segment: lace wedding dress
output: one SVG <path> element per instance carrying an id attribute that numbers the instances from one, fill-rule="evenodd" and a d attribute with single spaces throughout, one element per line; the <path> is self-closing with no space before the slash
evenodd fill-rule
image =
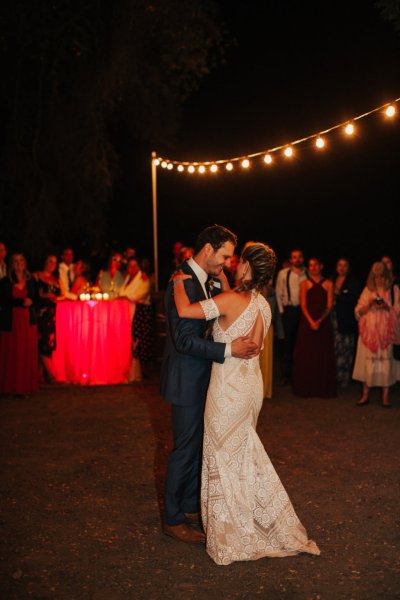
<path id="1" fill-rule="evenodd" d="M 263 557 L 282 557 L 304 552 L 318 555 L 320 551 L 315 543 L 308 539 L 306 531 L 300 522 L 285 490 L 256 432 L 256 426 L 263 399 L 263 384 L 258 358 L 247 360 L 231 357 L 222 364 L 213 363 L 211 378 L 206 401 L 202 475 L 201 506 L 202 519 L 207 541 L 207 552 L 217 564 L 227 565 L 235 561 L 254 560 Z M 249 304 L 239 317 L 224 332 L 218 321 L 219 312 L 215 302 L 211 299 L 200 302 L 207 320 L 216 319 L 213 328 L 214 341 L 231 342 L 239 336 L 250 334 L 255 341 L 262 342 L 271 323 L 271 312 L 268 304 L 262 295 L 253 290 Z"/>

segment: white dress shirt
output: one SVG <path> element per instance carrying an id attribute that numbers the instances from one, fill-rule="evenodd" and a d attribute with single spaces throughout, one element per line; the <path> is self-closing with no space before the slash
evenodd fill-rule
<path id="1" fill-rule="evenodd" d="M 201 285 L 204 292 L 206 298 L 209 298 L 205 285 L 208 278 L 208 275 L 195 261 L 192 256 L 187 262 L 190 267 L 194 272 L 198 279 Z M 226 343 L 224 355 L 225 358 L 228 358 L 232 356 L 231 343 Z"/>
<path id="2" fill-rule="evenodd" d="M 279 271 L 277 278 L 275 290 L 279 311 L 282 315 L 285 306 L 300 306 L 300 283 L 307 278 L 307 273 L 305 268 L 299 273 L 297 273 L 290 267 Z M 288 293 L 288 287 L 289 285 L 290 299 Z"/>
<path id="3" fill-rule="evenodd" d="M 68 265 L 64 262 L 59 262 L 59 275 L 60 281 L 61 295 L 68 299 L 73 300 L 77 300 L 77 295 L 70 292 L 70 288 L 75 278 L 74 265 L 72 264 Z"/>

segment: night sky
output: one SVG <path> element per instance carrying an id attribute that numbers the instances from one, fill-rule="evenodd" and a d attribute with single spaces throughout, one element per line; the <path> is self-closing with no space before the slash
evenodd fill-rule
<path id="1" fill-rule="evenodd" d="M 395 33 L 392 25 L 383 21 L 373 2 L 339 2 L 317 3 L 281 2 L 232 2 L 219 0 L 220 12 L 235 43 L 227 53 L 226 64 L 213 71 L 202 83 L 201 88 L 185 105 L 178 139 L 168 148 L 154 148 L 160 155 L 179 160 L 205 160 L 227 158 L 258 151 L 288 142 L 339 123 L 400 96 L 400 35 Z M 363 277 L 372 262 L 387 252 L 399 261 L 397 208 L 399 184 L 400 117 L 389 123 L 378 114 L 360 121 L 355 139 L 346 139 L 338 132 L 328 136 L 328 149 L 318 153 L 309 144 L 298 146 L 296 158 L 290 161 L 279 158 L 271 169 L 257 163 L 247 172 L 202 176 L 158 171 L 158 216 L 160 259 L 168 255 L 174 240 L 193 246 L 197 232 L 211 223 L 225 224 L 239 236 L 239 248 L 249 239 L 264 241 L 274 247 L 282 261 L 292 246 L 301 246 L 307 255 L 320 255 L 329 272 L 340 255 L 348 256 L 356 271 Z M 124 198 L 136 216 L 129 224 L 129 236 L 143 252 L 151 252 L 151 201 L 149 156 L 131 157 L 143 165 L 142 178 L 132 175 L 133 198 Z M 126 240 L 128 231 L 119 231 Z"/>

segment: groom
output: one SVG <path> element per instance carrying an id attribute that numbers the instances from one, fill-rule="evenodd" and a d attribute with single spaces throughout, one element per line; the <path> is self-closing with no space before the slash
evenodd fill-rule
<path id="1" fill-rule="evenodd" d="M 161 393 L 172 406 L 172 426 L 174 446 L 169 458 L 166 478 L 165 509 L 163 528 L 164 533 L 181 541 L 191 543 L 203 543 L 206 535 L 190 525 L 199 523 L 199 492 L 203 430 L 203 417 L 205 400 L 209 383 L 212 361 L 223 363 L 226 357 L 250 358 L 258 354 L 260 348 L 246 337 L 237 338 L 231 344 L 217 343 L 205 338 L 206 320 L 182 319 L 178 317 L 173 294 L 173 284 L 169 281 L 165 297 L 165 309 L 167 320 L 167 333 L 166 344 L 161 371 Z M 180 266 L 181 270 L 193 277 L 185 280 L 185 289 L 192 303 L 201 301 L 216 294 L 217 281 L 213 291 L 209 293 L 208 280 L 212 277 L 218 278 L 224 266 L 228 267 L 237 242 L 236 236 L 226 228 L 218 225 L 214 225 L 204 230 L 199 234 L 194 251 L 194 256 Z"/>

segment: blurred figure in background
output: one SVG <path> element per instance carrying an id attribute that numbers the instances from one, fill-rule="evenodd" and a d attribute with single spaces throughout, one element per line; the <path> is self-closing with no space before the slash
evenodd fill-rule
<path id="1" fill-rule="evenodd" d="M 233 289 L 237 286 L 236 275 L 239 259 L 237 254 L 233 254 L 232 258 L 231 256 L 229 267 L 224 267 L 224 271 L 230 285 L 231 289 Z"/>
<path id="2" fill-rule="evenodd" d="M 169 281 L 172 274 L 177 268 L 181 264 L 180 257 L 181 250 L 183 246 L 182 242 L 177 241 L 173 244 L 172 251 L 172 259 L 168 261 L 165 265 L 163 270 L 163 274 L 161 280 L 163 289 L 166 289 Z"/>
<path id="3" fill-rule="evenodd" d="M 349 261 L 345 258 L 341 258 L 337 261 L 336 268 L 336 273 L 333 279 L 334 293 L 334 303 L 331 315 L 334 333 L 337 381 L 340 387 L 347 387 L 350 381 L 354 358 L 356 337 L 358 330 L 358 326 L 355 317 L 354 311 L 359 295 L 359 285 L 350 272 L 350 266 Z"/>
<path id="4" fill-rule="evenodd" d="M 6 258 L 7 252 L 5 243 L 0 241 L 0 280 L 5 277 L 7 273 Z"/>
<path id="5" fill-rule="evenodd" d="M 137 249 L 132 246 L 128 246 L 124 249 L 120 270 L 124 277 L 125 276 L 127 272 L 127 268 L 128 262 L 131 258 L 136 258 L 136 250 Z"/>
<path id="6" fill-rule="evenodd" d="M 293 381 L 293 391 L 295 395 L 302 397 L 315 397 L 328 398 L 336 396 L 336 373 L 334 347 L 333 330 L 330 315 L 333 304 L 333 283 L 322 275 L 323 263 L 316 257 L 309 259 L 308 266 L 309 277 L 301 283 L 300 290 L 301 316 L 294 354 Z"/>
<path id="7" fill-rule="evenodd" d="M 185 246 L 182 246 L 181 250 L 179 254 L 179 265 L 193 256 L 193 248 Z"/>
<path id="8" fill-rule="evenodd" d="M 84 292 L 90 285 L 90 265 L 88 261 L 80 259 L 75 263 L 75 279 L 71 289 L 71 293 L 78 299 L 80 293 Z"/>
<path id="9" fill-rule="evenodd" d="M 122 261 L 122 254 L 118 252 L 112 253 L 108 262 L 108 266 L 106 270 L 101 270 L 98 276 L 96 285 L 100 288 L 101 292 L 110 294 L 110 300 L 118 295 L 121 287 L 122 287 L 124 280 L 123 276 L 120 270 L 119 271 Z"/>
<path id="10" fill-rule="evenodd" d="M 42 364 L 41 379 L 50 382 L 54 380 L 54 376 L 51 366 L 51 359 L 53 352 L 56 348 L 56 310 L 57 302 L 64 298 L 61 294 L 61 290 L 58 271 L 57 258 L 55 255 L 48 255 L 45 261 L 43 270 L 35 274 L 39 297 L 37 310 L 38 324 L 38 340 L 39 356 Z"/>
<path id="11" fill-rule="evenodd" d="M 132 258 L 128 262 L 128 271 L 120 291 L 120 298 L 125 298 L 129 300 L 131 304 L 132 324 L 132 360 L 129 381 L 142 381 L 144 370 L 152 358 L 153 336 L 153 312 L 151 304 L 150 287 L 150 280 L 146 273 L 142 272 L 139 266 L 138 260 Z"/>
<path id="12" fill-rule="evenodd" d="M 393 261 L 391 257 L 387 255 L 383 255 L 380 262 L 384 263 L 390 274 L 392 278 L 392 285 L 394 284 L 398 284 L 398 279 L 396 271 L 395 273 L 394 265 Z"/>
<path id="13" fill-rule="evenodd" d="M 398 317 L 400 309 L 399 287 L 395 285 L 393 291 L 393 300 L 391 291 L 393 282 L 391 273 L 383 262 L 375 262 L 372 266 L 364 289 L 361 294 L 355 309 L 355 315 L 358 320 L 359 333 L 355 363 L 353 373 L 353 379 L 362 382 L 362 394 L 357 406 L 364 406 L 369 403 L 369 391 L 371 387 L 382 387 L 382 398 L 381 402 L 383 407 L 390 407 L 389 389 L 396 381 L 396 367 L 392 347 L 394 343 L 400 343 L 399 321 Z"/>
<path id="14" fill-rule="evenodd" d="M 13 395 L 29 395 L 39 390 L 38 349 L 38 339 L 35 308 L 38 299 L 36 282 L 27 269 L 26 257 L 21 253 L 14 253 L 11 257 L 11 264 L 9 274 L 0 281 L 0 303 L 1 307 L 0 316 L 0 394 Z"/>
<path id="15" fill-rule="evenodd" d="M 307 272 L 304 265 L 304 259 L 303 252 L 298 249 L 293 249 L 290 253 L 290 266 L 281 269 L 278 274 L 276 281 L 276 299 L 284 330 L 285 337 L 284 342 L 283 372 L 282 374 L 284 382 L 288 383 L 292 375 L 293 361 L 293 356 L 301 314 L 300 301 L 300 286 L 303 281 L 307 279 Z"/>
<path id="16" fill-rule="evenodd" d="M 75 278 L 74 265 L 73 263 L 74 259 L 74 253 L 72 248 L 65 248 L 62 254 L 61 261 L 58 268 L 59 272 L 59 276 L 61 289 L 61 295 L 68 299 L 75 299 L 73 295 L 71 295 L 71 289 L 73 282 Z"/>

